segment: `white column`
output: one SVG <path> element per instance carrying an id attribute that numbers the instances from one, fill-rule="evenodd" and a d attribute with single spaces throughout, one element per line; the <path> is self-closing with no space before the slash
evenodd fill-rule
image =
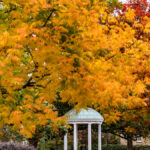
<path id="1" fill-rule="evenodd" d="M 78 141 L 77 128 L 77 124 L 74 124 L 74 150 L 77 150 L 78 148 Z"/>
<path id="2" fill-rule="evenodd" d="M 98 124 L 98 150 L 101 150 L 101 124 Z"/>
<path id="3" fill-rule="evenodd" d="M 68 141 L 67 132 L 64 136 L 64 150 L 67 150 L 68 148 Z"/>
<path id="4" fill-rule="evenodd" d="M 88 150 L 92 150 L 92 141 L 91 128 L 91 123 L 89 123 L 88 126 Z"/>

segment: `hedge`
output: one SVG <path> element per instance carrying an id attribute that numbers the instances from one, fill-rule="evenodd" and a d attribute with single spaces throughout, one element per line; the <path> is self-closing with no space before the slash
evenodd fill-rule
<path id="1" fill-rule="evenodd" d="M 103 145 L 102 148 L 102 150 L 127 150 L 127 147 L 124 145 L 110 145 L 106 146 L 108 145 Z"/>
<path id="2" fill-rule="evenodd" d="M 107 145 L 103 145 L 102 148 L 102 150 L 127 150 L 127 146 L 123 145 L 108 145 L 108 148 Z M 150 146 L 134 146 L 133 150 L 150 150 Z M 96 149 L 95 148 L 95 150 L 96 150 Z"/>

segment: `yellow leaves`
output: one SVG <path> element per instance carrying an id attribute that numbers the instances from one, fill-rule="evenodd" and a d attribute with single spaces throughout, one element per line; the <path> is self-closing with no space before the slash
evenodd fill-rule
<path id="1" fill-rule="evenodd" d="M 4 37 L 4 38 L 8 39 L 9 35 L 9 32 L 5 31 L 3 35 Z"/>
<path id="2" fill-rule="evenodd" d="M 20 6 L 18 2 L 19 1 L 13 0 L 11 0 L 11 3 L 9 0 L 5 0 L 5 2 L 4 3 L 8 5 L 8 4 L 12 4 L 16 6 Z"/>
<path id="3" fill-rule="evenodd" d="M 1 126 L 8 122 L 9 120 L 9 116 L 11 109 L 11 108 L 4 105 L 1 105 L 0 110 L 0 121 L 1 119 L 0 126 Z"/>
<path id="4" fill-rule="evenodd" d="M 19 25 L 20 26 L 16 28 L 16 32 L 19 36 L 18 35 L 19 40 L 21 40 L 27 36 L 29 31 L 29 25 L 25 23 L 23 23 Z"/>
<path id="5" fill-rule="evenodd" d="M 57 118 L 57 113 L 52 111 L 51 109 L 46 106 L 44 107 L 43 105 L 41 108 L 37 105 L 33 104 L 31 105 L 27 104 L 29 105 L 24 105 L 24 107 L 20 107 L 21 110 L 23 110 L 23 112 L 19 110 L 13 111 L 10 116 L 9 121 L 6 121 L 10 124 L 13 124 L 13 129 L 16 130 L 20 131 L 21 134 L 28 137 L 30 139 L 35 132 L 37 124 L 38 125 L 46 125 L 47 121 L 49 120 L 53 121 L 53 125 L 54 129 L 56 129 L 56 125 L 60 122 L 61 124 L 61 118 Z"/>
<path id="6" fill-rule="evenodd" d="M 7 54 L 8 52 L 8 54 L 6 58 L 6 62 L 5 60 L 6 64 L 17 64 L 15 65 L 19 64 L 20 66 L 20 60 L 21 62 L 20 57 L 22 57 L 22 52 L 16 49 L 8 49 Z"/>
<path id="7" fill-rule="evenodd" d="M 133 22 L 135 18 L 135 13 L 133 9 L 129 9 L 125 14 L 125 19 L 129 22 Z"/>
<path id="8" fill-rule="evenodd" d="M 125 127 L 126 132 L 137 134 L 135 133 L 137 132 L 136 129 L 129 126 L 126 128 Z"/>
<path id="9" fill-rule="evenodd" d="M 68 29 L 63 27 L 64 26 L 57 27 L 59 26 L 55 26 L 55 29 L 59 29 L 61 33 L 62 32 L 68 32 Z"/>
<path id="10" fill-rule="evenodd" d="M 136 24 L 135 22 L 133 27 L 137 29 L 143 30 L 144 26 L 140 23 L 136 22 Z"/>
<path id="11" fill-rule="evenodd" d="M 145 77 L 144 81 L 146 85 L 150 86 L 150 78 L 149 77 Z"/>
<path id="12" fill-rule="evenodd" d="M 24 96 L 25 100 L 26 98 L 28 102 L 32 102 L 33 98 L 31 95 L 27 95 L 27 94 Z"/>
<path id="13" fill-rule="evenodd" d="M 118 111 L 119 112 L 111 110 L 112 111 L 108 113 L 110 114 L 104 114 L 104 116 L 106 124 L 110 125 L 110 124 L 114 123 L 118 123 L 116 122 L 119 121 L 121 116 L 121 113 Z"/>
<path id="14" fill-rule="evenodd" d="M 150 22 L 148 22 L 145 27 L 144 32 L 144 33 L 149 34 L 150 34 Z"/>
<path id="15" fill-rule="evenodd" d="M 116 18 L 112 16 L 112 18 L 111 16 L 108 20 L 110 25 L 111 23 L 113 25 L 114 24 L 118 24 L 118 22 Z"/>
<path id="16" fill-rule="evenodd" d="M 10 16 L 8 17 L 15 18 L 15 22 L 16 20 L 19 21 L 20 21 L 19 18 L 23 17 L 21 13 L 22 12 L 16 11 L 18 12 L 14 11 L 11 11 Z M 18 18 L 18 19 L 17 20 L 17 18 Z M 11 23 L 11 25 L 12 25 L 12 24 Z M 17 25 L 17 24 L 16 23 L 16 25 Z"/>
<path id="17" fill-rule="evenodd" d="M 47 3 L 47 0 L 36 0 L 41 4 L 39 5 L 46 9 L 51 8 L 53 7 L 51 5 Z"/>
<path id="18" fill-rule="evenodd" d="M 146 106 L 145 100 L 136 96 L 129 96 L 127 100 L 126 101 L 126 105 L 128 109 L 133 109 L 134 110 L 136 108 L 141 108 Z"/>
<path id="19" fill-rule="evenodd" d="M 9 36 L 9 34 L 6 30 L 0 37 L 0 48 L 2 48 L 7 45 Z"/>
<path id="20" fill-rule="evenodd" d="M 40 97 L 35 100 L 36 104 L 41 105 L 39 104 L 43 104 L 43 103 L 45 99 L 45 98 L 41 96 L 42 97 Z"/>
<path id="21" fill-rule="evenodd" d="M 15 125 L 14 128 L 16 129 L 17 127 L 17 130 L 21 128 L 21 123 L 22 115 L 21 111 L 17 110 L 15 111 L 13 111 L 10 116 L 9 120 L 9 124 L 14 124 Z"/>
<path id="22" fill-rule="evenodd" d="M 14 79 L 13 77 L 14 81 L 12 83 L 16 85 L 23 85 L 24 81 L 23 83 L 23 78 L 19 78 L 15 77 Z"/>
<path id="23" fill-rule="evenodd" d="M 13 62 L 18 62 L 20 59 L 16 56 L 12 56 L 11 58 Z"/>
<path id="24" fill-rule="evenodd" d="M 141 81 L 137 81 L 135 85 L 135 94 L 142 95 L 140 94 L 144 93 L 145 89 L 145 86 L 143 82 Z"/>
<path id="25" fill-rule="evenodd" d="M 21 134 L 29 138 L 31 138 L 34 132 L 33 133 L 31 132 L 27 129 L 23 127 L 22 128 L 20 131 Z M 33 129 L 32 127 L 31 129 Z M 30 125 L 30 127 L 31 127 L 31 126 Z"/>

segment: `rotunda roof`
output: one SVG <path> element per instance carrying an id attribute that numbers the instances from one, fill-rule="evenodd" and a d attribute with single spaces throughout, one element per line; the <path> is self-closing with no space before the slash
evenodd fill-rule
<path id="1" fill-rule="evenodd" d="M 83 108 L 78 112 L 74 109 L 71 110 L 64 115 L 67 116 L 68 116 L 68 120 L 71 121 L 75 121 L 73 122 L 78 121 L 83 121 L 81 122 L 86 121 L 99 121 L 103 122 L 104 120 L 104 119 L 100 113 L 95 110 L 91 108 L 88 108 L 86 109 Z"/>

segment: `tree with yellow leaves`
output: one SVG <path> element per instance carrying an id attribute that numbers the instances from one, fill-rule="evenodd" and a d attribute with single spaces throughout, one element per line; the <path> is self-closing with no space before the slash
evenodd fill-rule
<path id="1" fill-rule="evenodd" d="M 116 17 L 110 13 L 106 2 L 98 0 L 15 0 L 6 0 L 1 3 L 0 13 L 1 17 L 0 32 L 0 107 L 0 126 L 2 127 L 6 124 L 10 124 L 14 130 L 18 130 L 22 134 L 31 137 L 34 133 L 37 125 L 46 125 L 47 121 L 51 121 L 55 130 L 57 124 L 65 123 L 60 117 L 57 117 L 57 113 L 53 104 L 57 99 L 58 91 L 61 98 L 61 102 L 65 102 L 69 104 L 74 104 L 77 109 L 89 106 L 101 111 L 107 124 L 117 123 L 122 117 L 126 118 L 127 113 L 122 113 L 121 110 L 132 109 L 146 107 L 147 105 L 143 96 L 146 90 L 146 85 L 150 83 L 148 76 L 143 79 L 140 73 L 149 68 L 149 59 L 150 54 L 149 49 L 149 18 L 145 18 L 145 25 L 135 21 L 135 14 L 131 9 L 123 16 Z M 139 31 L 143 31 L 144 35 L 139 35 Z"/>

